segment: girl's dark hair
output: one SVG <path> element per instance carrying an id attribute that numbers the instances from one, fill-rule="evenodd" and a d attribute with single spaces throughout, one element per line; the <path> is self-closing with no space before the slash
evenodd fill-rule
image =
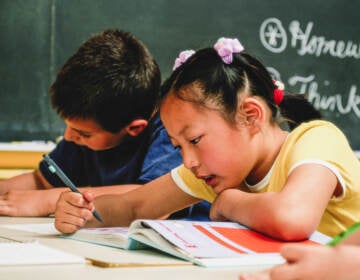
<path id="1" fill-rule="evenodd" d="M 239 100 L 239 94 L 247 90 L 249 94 L 261 97 L 267 104 L 271 110 L 272 114 L 272 121 L 278 120 L 278 110 L 280 109 L 281 115 L 288 123 L 291 130 L 302 122 L 321 118 L 320 114 L 307 100 L 303 94 L 285 94 L 283 100 L 279 106 L 275 103 L 273 95 L 275 88 L 274 82 L 267 69 L 263 66 L 261 62 L 251 55 L 244 52 L 233 54 L 233 62 L 229 64 L 225 64 L 214 48 L 206 48 L 198 51 L 172 73 L 172 75 L 162 84 L 160 103 L 171 92 L 179 98 L 205 106 L 207 101 L 211 101 L 218 105 L 220 110 L 225 118 L 232 123 L 234 123 Z M 202 96 L 190 96 L 179 89 L 191 84 L 194 84 L 200 88 L 202 92 Z"/>

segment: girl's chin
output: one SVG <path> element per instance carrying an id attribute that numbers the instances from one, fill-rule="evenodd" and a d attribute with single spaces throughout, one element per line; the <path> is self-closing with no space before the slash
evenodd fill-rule
<path id="1" fill-rule="evenodd" d="M 217 194 L 221 193 L 225 188 L 223 188 L 220 186 L 215 186 L 214 188 L 213 186 L 213 191 Z"/>

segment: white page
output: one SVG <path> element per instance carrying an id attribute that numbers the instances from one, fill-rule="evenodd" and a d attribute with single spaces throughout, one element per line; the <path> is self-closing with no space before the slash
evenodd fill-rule
<path id="1" fill-rule="evenodd" d="M 283 264 L 285 261 L 280 254 L 264 253 L 262 254 L 247 254 L 234 258 L 213 258 L 195 259 L 195 263 L 201 266 L 208 267 L 216 267 L 239 266 L 249 266 L 270 265 Z"/>
<path id="2" fill-rule="evenodd" d="M 250 255 L 248 254 L 260 255 L 256 252 L 263 253 L 275 253 L 272 255 L 278 255 L 278 247 L 282 245 L 282 242 L 263 236 L 263 238 L 254 238 L 252 243 L 256 245 L 254 248 L 263 247 L 262 249 L 251 249 L 250 239 L 246 239 L 235 241 L 231 239 L 231 234 L 236 233 L 237 237 L 243 231 L 251 233 L 247 228 L 239 224 L 230 222 L 207 222 L 163 220 L 144 220 L 146 224 L 150 225 L 154 229 L 170 242 L 183 251 L 196 258 L 238 258 L 240 254 Z M 311 240 L 324 245 L 330 238 L 316 231 L 311 237 Z M 230 234 L 224 235 L 216 230 L 216 226 L 222 229 Z"/>
<path id="3" fill-rule="evenodd" d="M 82 257 L 64 252 L 41 244 L 37 242 L 22 243 L 16 242 L 10 242 L 8 243 L 0 243 L 0 266 L 25 265 L 33 265 L 56 264 L 66 264 L 85 263 L 85 259 Z"/>
<path id="4" fill-rule="evenodd" d="M 18 230 L 31 232 L 43 235 L 58 235 L 61 233 L 55 229 L 54 223 L 40 223 L 38 224 L 17 224 L 1 225 L 1 227 Z"/>
<path id="5" fill-rule="evenodd" d="M 36 141 L 21 141 L 19 142 L 0 142 L 0 151 L 19 151 L 40 152 L 45 152 L 53 150 L 56 145 L 56 144 L 52 142 Z"/>
<path id="6" fill-rule="evenodd" d="M 167 220 L 159 221 L 154 221 L 148 220 L 147 223 L 169 241 L 177 247 L 195 258 L 209 258 L 213 257 L 222 258 L 231 258 L 238 257 L 239 253 L 226 247 L 205 235 L 195 228 L 194 225 L 200 225 L 210 231 L 211 229 L 212 222 L 196 222 Z M 215 224 L 230 228 L 244 228 L 243 226 L 233 223 L 222 223 L 218 222 Z M 240 250 L 244 252 L 253 253 L 245 248 L 241 247 Z M 227 240 L 222 236 L 221 240 L 227 243 L 231 243 L 231 241 Z"/>
<path id="7" fill-rule="evenodd" d="M 100 245 L 109 246 L 123 249 L 127 247 L 128 243 L 128 239 L 129 229 L 128 227 L 108 227 L 106 228 L 84 228 L 77 231 L 73 234 L 65 235 L 61 235 L 61 237 L 76 240 L 92 243 Z"/>

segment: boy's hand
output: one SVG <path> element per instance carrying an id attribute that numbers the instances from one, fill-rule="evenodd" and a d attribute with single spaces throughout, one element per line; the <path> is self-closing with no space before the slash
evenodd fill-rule
<path id="1" fill-rule="evenodd" d="M 0 215 L 7 216 L 47 216 L 55 212 L 55 203 L 58 197 L 57 191 L 49 190 L 9 190 L 7 193 L 0 195 Z"/>
<path id="2" fill-rule="evenodd" d="M 63 192 L 59 198 L 56 205 L 55 216 L 55 225 L 56 229 L 65 234 L 72 233 L 85 226 L 87 222 L 93 219 L 92 211 L 94 210 L 94 204 L 93 202 L 94 198 L 92 194 L 88 192 L 81 194 L 69 191 L 67 192 Z"/>

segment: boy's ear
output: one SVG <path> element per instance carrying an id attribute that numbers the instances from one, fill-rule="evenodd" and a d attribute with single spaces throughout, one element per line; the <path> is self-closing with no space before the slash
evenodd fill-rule
<path id="1" fill-rule="evenodd" d="M 144 119 L 135 119 L 129 124 L 125 127 L 126 132 L 131 136 L 135 137 L 139 135 L 147 126 L 148 125 L 148 121 Z"/>

